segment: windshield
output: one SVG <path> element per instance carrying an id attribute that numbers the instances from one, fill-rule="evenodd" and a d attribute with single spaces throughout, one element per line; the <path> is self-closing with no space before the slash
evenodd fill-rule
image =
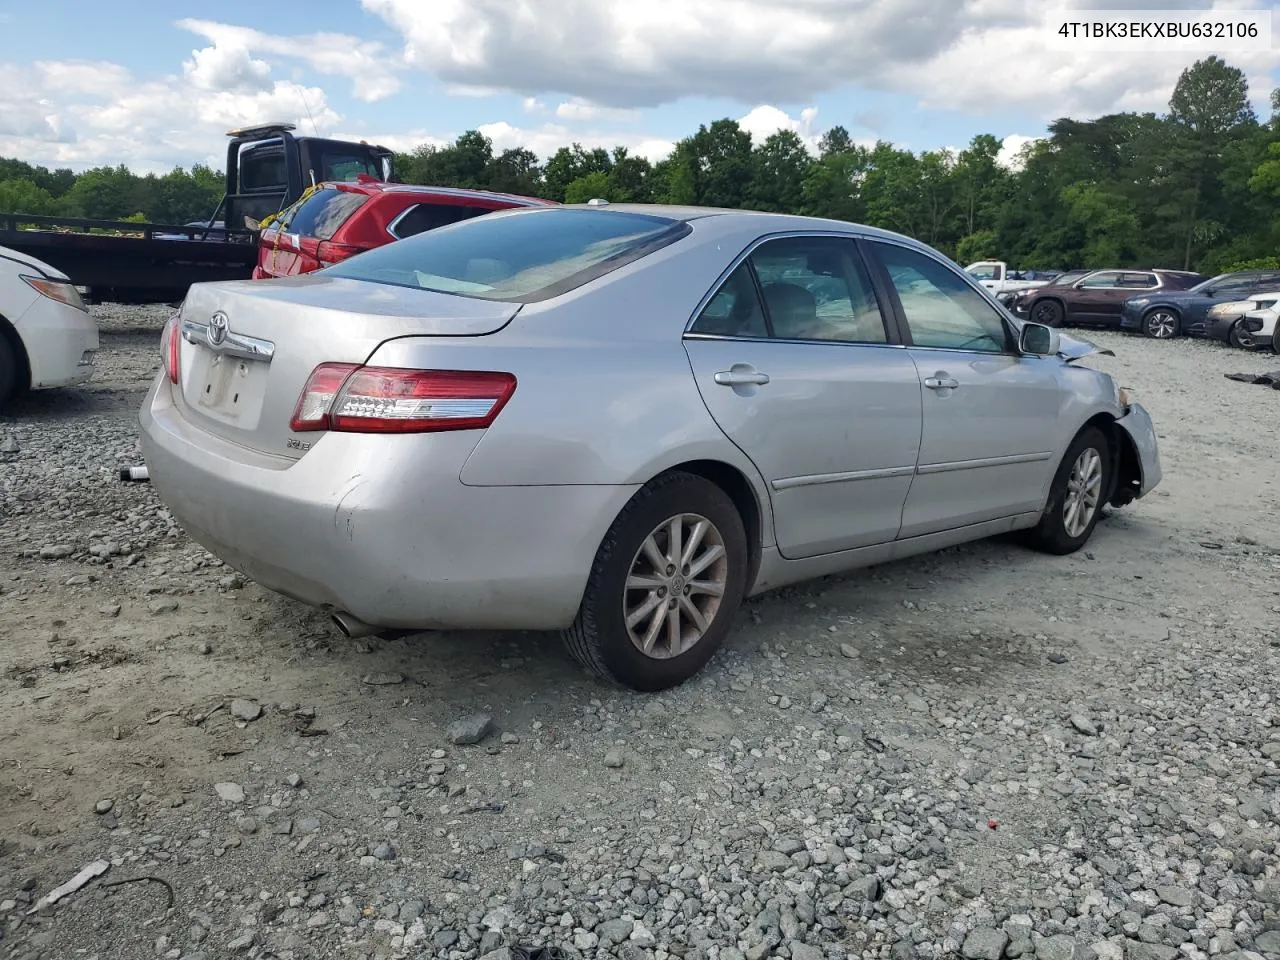
<path id="1" fill-rule="evenodd" d="M 1233 274 L 1222 274 L 1203 281 L 1190 288 L 1189 293 L 1200 293 L 1228 279 Z"/>
<path id="2" fill-rule="evenodd" d="M 488 215 L 431 230 L 364 253 L 321 272 L 340 277 L 396 285 L 497 301 L 533 302 L 558 296 L 667 245 L 691 232 L 688 223 L 663 217 L 622 212 L 560 208 Z"/>

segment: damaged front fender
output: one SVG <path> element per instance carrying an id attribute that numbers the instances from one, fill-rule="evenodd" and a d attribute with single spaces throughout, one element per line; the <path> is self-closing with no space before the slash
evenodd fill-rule
<path id="1" fill-rule="evenodd" d="M 1059 341 L 1060 345 L 1058 355 L 1069 363 L 1094 355 L 1107 356 L 1115 356 L 1115 352 L 1108 348 L 1102 348 L 1087 340 L 1064 334 L 1060 334 Z"/>

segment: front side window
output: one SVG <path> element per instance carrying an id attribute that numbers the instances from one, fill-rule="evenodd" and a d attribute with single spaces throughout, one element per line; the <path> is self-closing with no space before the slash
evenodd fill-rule
<path id="1" fill-rule="evenodd" d="M 1102 271 L 1091 275 L 1080 284 L 1080 288 L 1103 289 L 1117 288 L 1120 284 L 1121 273 L 1114 271 Z"/>
<path id="2" fill-rule="evenodd" d="M 913 344 L 922 347 L 1001 353 L 1008 350 L 1008 332 L 998 312 L 959 275 L 938 261 L 919 252 L 895 245 L 877 242 L 873 245 L 898 295 Z"/>
<path id="3" fill-rule="evenodd" d="M 997 267 L 993 265 L 982 265 L 973 267 L 968 270 L 971 276 L 980 281 L 989 281 L 997 279 Z"/>
<path id="4" fill-rule="evenodd" d="M 381 246 L 323 271 L 335 276 L 505 302 L 535 302 L 561 295 L 679 240 L 692 230 L 687 222 L 659 216 L 601 209 L 545 208 L 477 217 Z"/>

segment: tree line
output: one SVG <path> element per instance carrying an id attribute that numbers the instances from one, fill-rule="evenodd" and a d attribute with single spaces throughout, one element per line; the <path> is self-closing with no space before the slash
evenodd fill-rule
<path id="1" fill-rule="evenodd" d="M 615 202 L 660 202 L 798 213 L 870 224 L 916 237 L 964 263 L 995 257 L 1025 269 L 1131 266 L 1195 269 L 1209 273 L 1254 264 L 1275 266 L 1280 225 L 1280 93 L 1272 93 L 1272 117 L 1262 122 L 1250 107 L 1245 74 L 1212 56 L 1182 71 L 1165 113 L 1119 113 L 1088 120 L 1059 119 L 1049 126 L 1048 137 L 1028 143 L 1011 166 L 997 162 L 1002 143 L 990 134 L 976 135 L 964 149 L 914 152 L 881 140 L 870 147 L 856 142 L 840 125 L 827 130 L 813 153 L 796 133 L 781 130 L 757 142 L 732 119 L 717 120 L 678 142 L 670 155 L 656 164 L 618 148 L 563 147 L 544 162 L 524 147 L 496 152 L 489 138 L 470 130 L 446 146 L 424 146 L 394 158 L 395 179 L 403 182 L 497 190 L 573 203 L 599 197 Z M 223 175 L 204 166 L 140 178 L 123 167 L 92 169 L 79 174 L 0 159 L 0 210 L 176 223 L 209 217 L 222 194 Z"/>

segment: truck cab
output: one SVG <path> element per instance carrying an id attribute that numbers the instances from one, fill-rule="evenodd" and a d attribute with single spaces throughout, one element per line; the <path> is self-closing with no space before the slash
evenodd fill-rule
<path id="1" fill-rule="evenodd" d="M 283 209 L 298 198 L 306 188 L 321 182 L 353 182 L 362 174 L 380 180 L 390 180 L 392 152 L 381 146 L 315 137 L 294 137 L 294 124 L 274 123 L 230 131 L 226 165 L 227 181 L 224 207 L 226 223 L 234 229 L 242 229 L 250 222 L 255 223 Z"/>

